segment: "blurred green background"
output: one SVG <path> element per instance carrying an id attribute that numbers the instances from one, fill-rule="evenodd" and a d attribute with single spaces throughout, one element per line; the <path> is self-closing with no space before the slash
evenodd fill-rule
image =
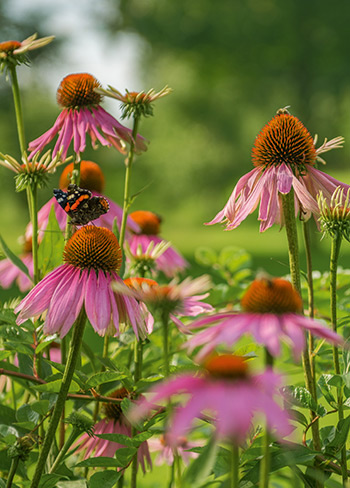
<path id="1" fill-rule="evenodd" d="M 94 74 L 105 87 L 108 83 L 122 90 L 159 89 L 168 84 L 175 92 L 155 104 L 155 116 L 142 122 L 140 132 L 151 141 L 147 152 L 136 160 L 132 177 L 132 191 L 137 192 L 146 185 L 151 185 L 136 200 L 132 210 L 145 208 L 163 216 L 162 236 L 168 239 L 192 261 L 195 248 L 202 245 L 218 249 L 230 245 L 246 248 L 252 255 L 255 265 L 275 274 L 285 274 L 287 261 L 284 232 L 276 227 L 260 235 L 255 213 L 232 232 L 224 232 L 220 225 L 207 227 L 202 224 L 212 219 L 224 205 L 239 177 L 251 170 L 251 148 L 259 131 L 274 115 L 278 108 L 290 105 L 290 111 L 302 120 L 311 133 L 319 135 L 319 143 L 342 134 L 347 140 L 350 133 L 350 65 L 348 61 L 350 2 L 339 0 L 331 5 L 325 0 L 248 0 L 244 1 L 178 0 L 100 0 L 92 3 L 86 0 L 48 2 L 44 0 L 2 0 L 0 6 L 0 40 L 23 39 L 35 31 L 41 36 L 55 34 L 57 39 L 48 47 L 31 53 L 32 66 L 19 68 L 27 141 L 32 140 L 51 127 L 59 112 L 55 99 L 55 90 L 65 74 L 85 71 Z M 13 250 L 21 251 L 17 239 L 23 232 L 28 219 L 25 194 L 15 194 L 12 171 L 0 167 L 0 230 Z M 100 163 L 106 175 L 106 194 L 121 204 L 124 175 L 123 157 L 113 149 L 100 148 L 95 152 L 89 146 L 84 157 Z M 3 74 L 0 81 L 0 151 L 19 157 L 11 90 Z M 326 154 L 326 171 L 349 184 L 349 144 L 343 148 Z M 314 225 L 312 234 L 315 266 L 327 270 L 329 240 L 321 241 Z M 41 205 L 49 199 L 58 182 L 57 173 L 40 195 Z M 118 103 L 106 100 L 104 106 L 114 115 L 118 115 Z M 348 267 L 349 251 L 344 244 L 340 264 Z"/>

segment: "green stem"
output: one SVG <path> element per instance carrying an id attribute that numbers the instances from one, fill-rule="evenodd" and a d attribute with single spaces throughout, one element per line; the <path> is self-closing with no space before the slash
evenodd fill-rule
<path id="1" fill-rule="evenodd" d="M 311 242 L 310 237 L 310 221 L 303 221 L 303 232 L 304 242 L 306 257 L 307 275 L 308 291 L 308 315 L 310 318 L 314 318 L 314 291 L 313 287 L 312 266 Z M 315 360 L 313 352 L 314 350 L 314 339 L 313 335 L 309 331 L 308 336 L 308 350 L 311 369 L 312 376 L 313 378 L 314 388 L 316 391 L 315 363 Z"/>
<path id="2" fill-rule="evenodd" d="M 66 366 L 64 373 L 61 386 L 49 426 L 46 434 L 33 478 L 31 488 L 37 488 L 39 484 L 52 443 L 54 439 L 56 430 L 60 420 L 61 414 L 65 404 L 66 399 L 73 376 L 82 341 L 86 319 L 86 314 L 84 309 L 82 309 L 76 322 L 75 323 Z"/>
<path id="3" fill-rule="evenodd" d="M 169 375 L 170 364 L 169 357 L 169 314 L 167 311 L 163 311 L 162 314 L 162 321 L 163 343 L 163 361 L 164 375 L 166 379 Z"/>
<path id="4" fill-rule="evenodd" d="M 11 488 L 14 477 L 19 463 L 19 457 L 17 456 L 13 458 L 12 459 L 11 465 L 6 484 L 6 488 Z"/>
<path id="5" fill-rule="evenodd" d="M 21 154 L 22 156 L 26 151 L 26 145 L 24 127 L 23 119 L 21 102 L 19 86 L 17 76 L 16 70 L 16 66 L 12 65 L 9 69 L 13 96 L 14 104 L 16 119 L 19 142 Z"/>
<path id="6" fill-rule="evenodd" d="M 143 351 L 143 345 L 141 339 L 139 342 L 135 337 L 134 346 L 134 384 L 136 385 L 138 381 L 142 378 L 142 373 Z M 136 487 L 137 479 L 137 466 L 138 468 L 137 452 L 133 458 L 131 470 L 132 474 L 131 476 L 132 480 L 131 486 L 132 488 Z M 137 429 L 133 427 L 132 430 L 132 436 L 137 435 Z"/>
<path id="7" fill-rule="evenodd" d="M 37 190 L 37 186 L 38 185 L 34 184 L 28 187 L 27 195 L 30 217 L 32 225 L 32 246 L 33 268 L 33 279 L 34 285 L 38 283 L 40 279 L 39 275 L 38 256 L 38 207 Z"/>
<path id="8" fill-rule="evenodd" d="M 298 239 L 295 215 L 294 198 L 294 190 L 292 189 L 288 195 L 281 195 L 282 199 L 283 210 L 288 244 L 289 261 L 292 284 L 301 296 L 300 266 L 299 261 Z M 314 382 L 312 374 L 312 370 L 309 356 L 308 347 L 306 347 L 303 352 L 302 356 L 306 385 L 311 394 L 314 401 L 317 405 L 317 396 Z M 314 450 L 320 450 L 321 446 L 318 421 L 312 422 L 312 431 Z M 316 416 L 316 412 L 310 411 L 312 421 Z"/>
<path id="9" fill-rule="evenodd" d="M 119 479 L 117 484 L 117 488 L 123 488 L 124 484 L 124 476 L 122 475 Z"/>
<path id="10" fill-rule="evenodd" d="M 342 234 L 340 233 L 332 238 L 331 246 L 330 265 L 330 303 L 331 323 L 333 331 L 337 333 L 337 268 L 341 245 L 342 238 Z M 346 446 L 345 443 L 341 451 L 341 462 L 342 478 L 344 486 L 346 485 L 348 479 L 347 468 L 347 461 Z M 338 416 L 339 422 L 344 419 L 342 387 L 338 387 L 337 390 Z M 338 349 L 334 344 L 333 349 L 333 360 L 335 372 L 338 376 L 341 374 Z"/>
<path id="11" fill-rule="evenodd" d="M 60 465 L 64 458 L 67 452 L 77 438 L 81 432 L 82 431 L 73 427 L 73 429 L 70 435 L 64 445 L 60 450 L 58 455 L 54 463 L 51 467 L 49 471 L 50 474 L 55 472 Z"/>
<path id="12" fill-rule="evenodd" d="M 131 168 L 133 163 L 135 152 L 135 144 L 133 141 L 135 141 L 137 136 L 139 121 L 139 117 L 135 115 L 134 120 L 132 133 L 133 139 L 130 145 L 130 149 L 127 157 L 125 161 L 126 170 L 125 175 L 124 190 L 123 209 L 123 213 L 121 227 L 120 229 L 119 244 L 122 249 L 125 237 L 126 226 L 128 213 L 131 202 L 130 201 L 130 188 L 131 172 Z"/>
<path id="13" fill-rule="evenodd" d="M 230 480 L 231 481 L 230 486 L 232 488 L 237 488 L 239 485 L 239 449 L 237 445 L 233 444 L 232 447 L 231 465 Z"/>
<path id="14" fill-rule="evenodd" d="M 262 448 L 262 454 L 263 454 L 260 465 L 260 479 L 259 488 L 268 488 L 269 484 L 269 478 L 271 458 L 270 448 L 270 444 L 271 440 L 269 432 L 266 425 L 265 431 Z M 265 347 L 265 367 L 273 368 L 274 358 Z"/>

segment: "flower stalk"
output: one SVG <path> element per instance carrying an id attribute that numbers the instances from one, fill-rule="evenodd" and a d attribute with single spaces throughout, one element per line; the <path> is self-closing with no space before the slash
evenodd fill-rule
<path id="1" fill-rule="evenodd" d="M 24 127 L 22 109 L 21 102 L 20 93 L 17 75 L 16 66 L 11 64 L 9 68 L 14 104 L 18 135 L 21 154 L 22 156 L 26 151 L 26 145 Z"/>
<path id="2" fill-rule="evenodd" d="M 85 309 L 83 308 L 80 313 L 75 324 L 69 352 L 60 390 L 48 429 L 44 440 L 42 449 L 38 460 L 36 469 L 32 481 L 31 488 L 37 488 L 40 482 L 48 455 L 57 429 L 65 403 L 71 382 L 74 374 L 76 362 L 79 356 L 79 353 L 83 337 L 86 319 Z"/>
<path id="3" fill-rule="evenodd" d="M 239 486 L 239 449 L 237 445 L 236 444 L 232 444 L 232 449 L 231 447 L 232 452 L 231 459 L 230 483 L 230 488 L 235 488 Z"/>
<path id="4" fill-rule="evenodd" d="M 294 192 L 293 189 L 286 195 L 281 195 L 282 199 L 283 212 L 285 223 L 288 245 L 289 261 L 292 285 L 301 294 L 300 266 L 299 259 L 298 238 L 295 218 L 294 197 Z M 311 394 L 314 401 L 317 405 L 317 396 L 314 382 L 312 374 L 312 370 L 308 348 L 306 347 L 303 352 L 302 356 L 306 385 Z M 319 451 L 321 446 L 318 421 L 312 422 L 312 433 L 314 448 Z M 316 417 L 316 413 L 314 411 L 310 411 L 312 420 Z"/>
<path id="5" fill-rule="evenodd" d="M 19 456 L 17 456 L 12 458 L 10 469 L 7 480 L 6 484 L 6 488 L 11 488 L 13 480 L 17 470 L 19 462 Z"/>
<path id="6" fill-rule="evenodd" d="M 332 237 L 330 259 L 330 303 L 331 323 L 333 331 L 337 332 L 337 268 L 342 239 L 342 234 L 339 232 Z M 341 462 L 342 478 L 344 486 L 347 484 L 348 477 L 347 468 L 347 456 L 346 445 L 345 443 L 341 450 Z M 337 388 L 338 418 L 341 422 L 344 418 L 343 401 L 342 386 L 338 387 Z M 334 344 L 333 349 L 333 359 L 335 374 L 340 375 L 341 374 L 338 349 Z"/>
<path id="7" fill-rule="evenodd" d="M 132 140 L 130 144 L 129 152 L 125 161 L 126 170 L 125 175 L 124 191 L 123 208 L 123 214 L 121 226 L 120 230 L 119 243 L 121 248 L 123 248 L 123 244 L 125 239 L 125 235 L 127 219 L 129 209 L 131 204 L 130 195 L 131 168 L 133 163 L 135 152 L 135 142 L 137 135 L 140 117 L 135 114 L 134 117 L 132 133 Z"/>

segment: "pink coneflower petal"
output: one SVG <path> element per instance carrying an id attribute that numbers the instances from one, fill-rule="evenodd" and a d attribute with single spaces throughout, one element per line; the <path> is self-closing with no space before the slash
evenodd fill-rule
<path id="1" fill-rule="evenodd" d="M 69 272 L 58 282 L 51 299 L 44 325 L 44 330 L 46 334 L 51 334 L 56 332 L 60 332 L 61 338 L 65 336 L 77 318 L 81 309 L 84 292 L 84 284 L 81 278 L 79 269 L 76 269 L 71 266 Z M 60 323 L 59 327 L 56 326 Z"/>
<path id="2" fill-rule="evenodd" d="M 91 270 L 87 278 L 86 285 L 85 308 L 88 318 L 95 331 L 99 333 L 103 332 L 109 325 L 111 314 L 111 306 L 109 294 L 109 286 L 111 279 L 107 280 L 106 276 L 104 275 L 103 271 L 99 271 L 97 277 L 95 270 Z"/>
<path id="3" fill-rule="evenodd" d="M 17 321 L 19 325 L 29 318 L 40 314 L 48 308 L 51 298 L 51 296 L 62 276 L 66 274 L 67 265 L 63 265 L 55 270 L 38 283 L 21 302 L 15 309 L 14 312 L 16 313 L 20 312 Z"/>

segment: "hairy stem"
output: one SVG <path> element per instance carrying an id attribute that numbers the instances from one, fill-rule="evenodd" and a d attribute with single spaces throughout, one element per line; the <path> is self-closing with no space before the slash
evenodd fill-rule
<path id="1" fill-rule="evenodd" d="M 82 309 L 76 322 L 75 323 L 66 366 L 64 373 L 60 390 L 46 435 L 44 440 L 42 449 L 38 460 L 36 469 L 32 481 L 31 488 L 37 488 L 44 470 L 45 465 L 61 416 L 65 403 L 69 389 L 74 373 L 76 363 L 81 346 L 86 319 L 86 314 L 84 309 Z"/>

